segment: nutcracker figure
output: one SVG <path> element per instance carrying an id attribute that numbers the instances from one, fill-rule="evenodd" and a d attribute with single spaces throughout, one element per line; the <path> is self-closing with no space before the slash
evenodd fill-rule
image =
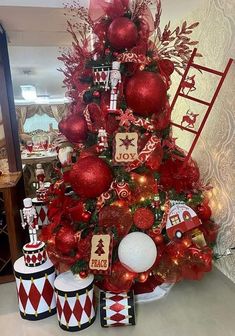
<path id="1" fill-rule="evenodd" d="M 106 149 L 108 148 L 107 134 L 106 130 L 102 127 L 101 127 L 98 132 L 98 151 L 101 152 Z"/>
<path id="2" fill-rule="evenodd" d="M 33 205 L 32 204 L 32 199 L 30 198 L 25 198 L 23 201 L 24 206 L 23 210 L 20 210 L 22 223 L 21 224 L 24 229 L 28 225 L 29 234 L 30 240 L 30 245 L 36 245 L 38 244 L 37 237 L 38 224 L 37 219 L 37 214 L 35 209 Z"/>
<path id="3" fill-rule="evenodd" d="M 110 74 L 109 81 L 111 89 L 110 100 L 110 106 L 109 110 L 115 111 L 117 107 L 117 100 L 119 88 L 119 84 L 121 83 L 121 74 L 119 70 L 120 68 L 120 62 L 114 61 L 112 64 L 112 69 L 110 72 Z M 106 88 L 107 90 L 107 87 Z"/>
<path id="4" fill-rule="evenodd" d="M 160 199 L 159 194 L 156 194 L 153 199 L 152 206 L 152 207 L 155 211 L 155 219 L 157 220 L 159 219 L 160 211 Z"/>
<path id="5" fill-rule="evenodd" d="M 45 172 L 42 166 L 42 164 L 37 164 L 36 167 L 35 174 L 38 182 L 39 188 L 40 189 L 44 189 L 44 188 Z"/>

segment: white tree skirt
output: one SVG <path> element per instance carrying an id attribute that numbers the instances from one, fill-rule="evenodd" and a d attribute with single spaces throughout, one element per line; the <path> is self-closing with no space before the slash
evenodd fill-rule
<path id="1" fill-rule="evenodd" d="M 135 299 L 136 303 L 141 303 L 153 301 L 158 300 L 166 296 L 170 291 L 174 284 L 163 284 L 159 286 L 157 286 L 153 292 L 141 294 L 135 295 Z"/>

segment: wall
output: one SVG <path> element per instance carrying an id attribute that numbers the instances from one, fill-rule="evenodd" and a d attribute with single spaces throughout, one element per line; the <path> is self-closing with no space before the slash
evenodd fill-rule
<path id="1" fill-rule="evenodd" d="M 229 248 L 235 246 L 235 134 L 235 62 L 232 67 L 225 81 L 219 96 L 210 115 L 201 137 L 193 154 L 201 169 L 201 174 L 204 180 L 211 183 L 214 187 L 209 194 L 211 207 L 213 211 L 213 219 L 222 226 L 218 238 L 217 249 L 218 253 L 223 254 Z M 189 22 L 199 21 L 200 25 L 193 34 L 193 38 L 199 41 L 198 50 L 202 53 L 204 57 L 196 62 L 209 67 L 223 71 L 230 57 L 235 58 L 235 0 L 205 0 L 197 10 L 184 18 Z M 209 76 L 205 81 L 199 72 L 197 76 L 195 95 L 209 99 L 215 84 L 215 77 Z M 235 283 L 235 255 L 225 256 L 219 260 L 216 264 L 220 270 Z M 171 91 L 172 96 L 173 96 L 180 78 L 176 76 L 173 79 L 173 87 Z M 182 108 L 187 111 L 187 103 L 181 102 L 177 107 L 178 112 Z M 184 139 L 181 134 L 181 144 L 188 148 L 188 139 Z"/>

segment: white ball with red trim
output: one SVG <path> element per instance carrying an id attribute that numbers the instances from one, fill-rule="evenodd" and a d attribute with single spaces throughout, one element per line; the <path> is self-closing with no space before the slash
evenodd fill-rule
<path id="1" fill-rule="evenodd" d="M 156 259 L 157 255 L 157 250 L 156 246 L 154 242 L 147 234 L 140 232 L 134 232 L 130 233 L 122 239 L 119 245 L 118 252 L 119 259 L 122 264 L 129 269 L 137 273 L 144 272 L 150 269 L 153 265 Z"/>

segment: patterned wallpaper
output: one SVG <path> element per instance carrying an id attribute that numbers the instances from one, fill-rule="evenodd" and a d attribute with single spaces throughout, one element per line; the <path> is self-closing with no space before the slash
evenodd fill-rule
<path id="1" fill-rule="evenodd" d="M 213 213 L 214 220 L 222 226 L 218 238 L 217 253 L 224 254 L 227 248 L 235 247 L 235 117 L 235 64 L 234 62 L 217 99 L 197 146 L 193 153 L 193 156 L 199 164 L 204 181 L 209 182 L 214 186 L 213 190 L 209 193 L 210 203 Z M 205 0 L 203 5 L 196 11 L 191 13 L 187 20 L 189 22 L 199 21 L 200 24 L 193 34 L 193 38 L 199 40 L 198 50 L 204 57 L 195 62 L 223 72 L 229 58 L 235 58 L 235 0 Z M 192 94 L 208 101 L 211 97 L 216 84 L 217 77 L 210 75 L 205 78 L 203 74 L 196 73 L 196 91 Z M 217 267 L 235 283 L 235 254 L 229 256 L 225 256 L 216 262 Z M 180 137 L 179 144 L 187 150 L 190 139 L 183 137 L 180 130 L 176 136 Z M 178 112 L 182 108 L 185 112 L 189 108 L 189 104 L 185 102 L 181 101 L 176 108 Z M 171 79 L 174 84 L 171 90 L 172 97 L 180 79 L 176 77 Z M 196 104 L 193 108 L 194 114 L 199 108 Z"/>

